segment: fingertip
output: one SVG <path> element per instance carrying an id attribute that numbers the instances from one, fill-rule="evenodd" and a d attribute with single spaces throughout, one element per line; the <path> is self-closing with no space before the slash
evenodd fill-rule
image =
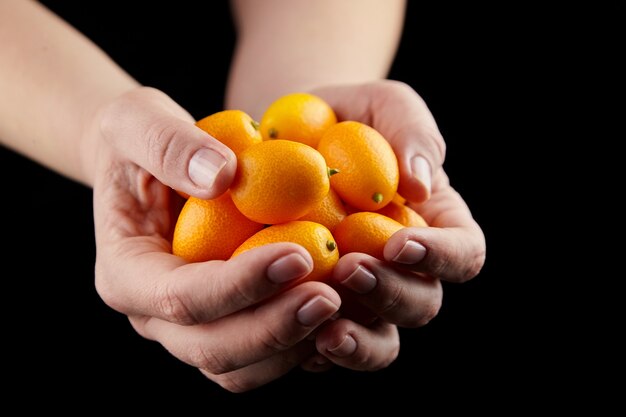
<path id="1" fill-rule="evenodd" d="M 339 283 L 343 281 L 349 277 L 349 276 L 358 265 L 361 258 L 361 254 L 357 253 L 349 253 L 344 255 L 343 255 L 333 269 L 332 278 L 334 281 Z"/>
<path id="2" fill-rule="evenodd" d="M 346 319 L 341 319 L 326 325 L 316 338 L 316 348 L 319 353 L 327 358 L 332 362 L 348 369 L 373 371 L 385 368 L 397 358 L 399 351 L 399 336 L 396 326 L 381 322 L 377 325 L 363 326 Z"/>
<path id="3" fill-rule="evenodd" d="M 309 275 L 312 271 L 314 267 L 314 262 L 308 251 L 300 245 L 288 242 L 274 243 L 268 244 L 245 251 L 232 258 L 230 262 L 235 262 L 230 268 L 252 271 L 257 271 L 271 282 L 275 284 L 280 284 L 295 283 Z"/>
<path id="4" fill-rule="evenodd" d="M 430 196 L 432 183 L 431 176 L 432 178 L 432 169 L 431 165 L 427 159 L 420 155 L 418 155 L 411 158 L 411 169 L 412 177 L 417 180 L 420 185 L 421 185 L 422 191 L 426 194 L 427 198 Z"/>
<path id="5" fill-rule="evenodd" d="M 420 241 L 419 237 L 412 233 L 414 228 L 405 228 L 393 234 L 384 247 L 383 254 L 386 261 L 404 264 L 415 264 L 421 261 L 426 257 L 428 250 L 426 246 Z"/>
<path id="6" fill-rule="evenodd" d="M 354 336 L 349 331 L 348 321 L 344 319 L 340 319 L 324 327 L 318 334 L 316 338 L 316 348 L 319 353 L 332 360 L 332 358 L 345 358 L 353 354 L 358 349 L 358 344 Z"/>
<path id="7" fill-rule="evenodd" d="M 325 295 L 315 295 L 300 307 L 296 313 L 297 320 L 302 326 L 309 327 L 316 327 L 328 319 L 339 310 L 340 302 L 335 302 Z"/>
<path id="8" fill-rule="evenodd" d="M 303 278 L 312 272 L 313 268 L 313 265 L 311 261 L 297 252 L 293 252 L 279 258 L 269 265 L 266 273 L 269 280 L 275 283 L 280 284 L 298 279 Z"/>
<path id="9" fill-rule="evenodd" d="M 302 362 L 301 366 L 303 370 L 314 373 L 323 372 L 328 370 L 333 367 L 333 363 L 329 359 L 318 353 L 313 355 L 309 358 Z"/>
<path id="10" fill-rule="evenodd" d="M 357 350 L 358 346 L 357 342 L 354 337 L 347 333 L 338 343 L 332 344 L 328 344 L 326 347 L 326 351 L 330 354 L 334 356 L 344 358 L 349 356 L 353 354 Z"/>
<path id="11" fill-rule="evenodd" d="M 429 200 L 431 195 L 431 191 L 424 184 L 418 180 L 413 178 L 406 180 L 400 180 L 401 183 L 398 188 L 398 193 L 405 197 L 408 201 L 419 204 L 425 202 Z"/>
<path id="12" fill-rule="evenodd" d="M 422 203 L 426 201 L 430 198 L 432 189 L 432 170 L 431 165 L 426 158 L 420 155 L 415 156 L 404 159 L 400 170 L 402 176 L 398 188 L 398 192 L 409 201 L 416 203 Z"/>
<path id="13" fill-rule="evenodd" d="M 304 280 L 301 282 L 297 282 L 295 286 L 292 287 L 287 291 L 292 292 L 290 297 L 302 297 L 303 300 L 308 300 L 301 307 L 316 298 L 324 298 L 326 302 L 332 304 L 334 311 L 329 317 L 333 319 L 335 318 L 343 302 L 338 292 L 328 283 L 320 281 L 310 281 Z"/>
<path id="14" fill-rule="evenodd" d="M 397 263 L 411 265 L 416 264 L 423 260 L 427 253 L 427 249 L 420 243 L 413 240 L 407 240 L 400 248 L 395 254 L 391 251 L 388 255 L 392 258 L 390 260 Z"/>
<path id="15" fill-rule="evenodd" d="M 226 192 L 235 177 L 237 168 L 237 160 L 235 154 L 227 147 L 219 143 L 212 143 L 207 146 L 200 148 L 194 153 L 189 161 L 188 168 L 188 175 L 193 189 L 189 190 L 189 194 L 202 199 L 210 199 L 215 198 Z M 218 142 L 214 138 L 213 142 Z"/>
<path id="16" fill-rule="evenodd" d="M 298 244 L 289 242 L 281 242 L 263 245 L 243 252 L 229 261 L 230 262 L 238 262 L 253 263 L 255 267 L 261 267 L 265 265 L 268 267 L 274 262 L 284 257 L 289 256 L 294 254 L 301 257 L 309 266 L 313 267 L 313 260 L 309 252 L 302 246 Z M 253 267 L 250 263 L 249 267 Z"/>

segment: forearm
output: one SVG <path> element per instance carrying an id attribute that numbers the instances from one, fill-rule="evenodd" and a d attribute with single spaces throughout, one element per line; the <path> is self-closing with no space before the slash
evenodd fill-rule
<path id="1" fill-rule="evenodd" d="M 362 82 L 383 78 L 387 75 L 396 51 L 404 19 L 405 0 L 382 1 L 378 0 L 294 0 L 290 1 L 276 0 L 257 1 L 251 0 L 233 0 L 233 7 L 238 29 L 238 39 L 227 92 L 227 107 L 244 109 L 256 118 L 260 118 L 267 105 L 280 95 L 296 91 L 307 91 L 320 85 Z"/>
<path id="2" fill-rule="evenodd" d="M 135 87 L 137 83 L 91 42 L 40 5 L 32 1 L 0 0 L 0 143 L 9 147 L 69 177 L 91 185 L 95 154 L 94 144 L 84 141 L 86 129 L 94 113 L 102 104 L 126 91 Z"/>

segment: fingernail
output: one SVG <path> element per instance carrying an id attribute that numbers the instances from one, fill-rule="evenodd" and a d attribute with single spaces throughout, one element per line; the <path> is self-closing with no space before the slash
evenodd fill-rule
<path id="1" fill-rule="evenodd" d="M 377 280 L 374 274 L 372 273 L 364 267 L 359 265 L 344 281 L 341 281 L 341 284 L 360 294 L 365 294 L 369 292 L 374 289 L 377 283 Z"/>
<path id="2" fill-rule="evenodd" d="M 306 276 L 312 271 L 313 267 L 304 257 L 297 253 L 293 253 L 282 257 L 272 263 L 267 270 L 267 275 L 270 281 L 278 284 Z"/>
<path id="3" fill-rule="evenodd" d="M 414 264 L 420 262 L 426 255 L 427 250 L 424 246 L 417 242 L 410 240 L 408 240 L 396 256 L 392 260 L 395 262 L 406 264 Z"/>
<path id="4" fill-rule="evenodd" d="M 217 176 L 223 167 L 227 164 L 227 160 L 219 153 L 211 149 L 206 148 L 202 148 L 195 153 L 189 162 L 188 171 L 189 176 L 196 185 L 204 189 L 211 189 Z"/>
<path id="5" fill-rule="evenodd" d="M 338 307 L 329 300 L 319 295 L 311 299 L 300 308 L 297 313 L 297 319 L 303 326 L 315 326 L 327 319 L 338 310 Z"/>
<path id="6" fill-rule="evenodd" d="M 412 173 L 414 178 L 421 182 L 430 196 L 431 190 L 431 168 L 429 163 L 424 157 L 420 156 L 416 156 L 411 159 L 411 167 Z"/>
<path id="7" fill-rule="evenodd" d="M 357 348 L 357 344 L 355 340 L 352 336 L 348 334 L 343 340 L 340 344 L 332 348 L 328 348 L 327 350 L 334 355 L 340 357 L 346 357 L 354 353 Z"/>

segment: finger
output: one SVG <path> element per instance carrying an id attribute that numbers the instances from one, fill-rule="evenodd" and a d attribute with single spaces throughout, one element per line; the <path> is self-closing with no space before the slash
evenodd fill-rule
<path id="1" fill-rule="evenodd" d="M 434 119 L 425 102 L 408 84 L 390 80 L 382 80 L 372 83 L 340 87 L 334 87 L 316 90 L 335 110 L 340 120 L 357 120 L 370 125 L 380 132 L 389 142 L 398 158 L 400 174 L 399 193 L 410 201 L 419 202 L 425 201 L 431 196 L 432 177 L 441 167 L 445 158 L 445 143 Z"/>
<path id="2" fill-rule="evenodd" d="M 236 157 L 229 148 L 193 124 L 193 118 L 162 92 L 149 88 L 142 88 L 122 97 L 104 111 L 101 128 L 105 138 L 123 155 L 147 170 L 163 183 L 175 189 L 200 198 L 214 198 L 225 192 L 234 177 L 236 170 Z"/>
<path id="3" fill-rule="evenodd" d="M 420 327 L 426 324 L 436 316 L 441 306 L 443 293 L 439 280 L 424 276 L 420 276 L 413 272 L 394 268 L 387 263 L 365 254 L 357 253 L 351 253 L 342 257 L 335 268 L 333 275 L 333 281 L 344 289 L 350 291 L 350 301 L 355 301 L 361 304 L 386 321 L 404 327 Z"/>
<path id="4" fill-rule="evenodd" d="M 445 142 L 431 113 L 423 99 L 408 84 L 388 80 L 378 83 L 374 88 L 381 90 L 377 93 L 381 95 L 386 93 L 387 97 L 385 101 L 386 108 L 391 109 L 402 117 L 393 117 L 380 111 L 374 113 L 373 124 L 388 140 L 398 158 L 400 177 L 398 192 L 410 201 L 417 202 L 422 202 L 430 199 L 432 184 L 432 177 L 441 167 L 445 158 Z"/>
<path id="5" fill-rule="evenodd" d="M 432 227 L 418 228 L 406 228 L 397 232 L 390 238 L 385 247 L 384 252 L 385 259 L 405 268 L 453 282 L 464 282 L 476 276 L 484 265 L 486 249 L 484 236 L 480 228 L 473 218 L 467 206 L 461 197 L 444 181 L 438 188 L 432 199 L 416 208 L 425 218 Z"/>
<path id="6" fill-rule="evenodd" d="M 312 355 L 301 363 L 301 368 L 306 371 L 314 373 L 318 373 L 328 371 L 335 365 L 324 356 L 316 352 L 316 353 Z"/>
<path id="7" fill-rule="evenodd" d="M 212 374 L 219 375 L 236 370 L 268 358 L 276 354 L 287 350 L 306 338 L 314 329 L 338 311 L 341 301 L 337 293 L 328 286 L 320 282 L 305 282 L 259 306 L 246 309 L 206 324 L 191 326 L 182 326 L 154 318 L 134 319 L 133 325 L 142 336 L 159 342 L 175 356 L 189 364 L 207 371 Z"/>
<path id="8" fill-rule="evenodd" d="M 310 254 L 301 246 L 289 243 L 277 243 L 253 249 L 229 261 L 213 261 L 186 264 L 181 258 L 165 253 L 163 239 L 151 237 L 135 237 L 122 240 L 115 245 L 102 245 L 103 256 L 97 259 L 116 260 L 105 264 L 97 260 L 96 271 L 96 287 L 103 300 L 113 308 L 128 315 L 143 315 L 156 317 L 174 323 L 187 325 L 207 322 L 255 304 L 273 295 L 311 272 L 313 264 Z"/>
<path id="9" fill-rule="evenodd" d="M 350 369 L 364 371 L 373 371 L 382 369 L 390 365 L 398 357 L 400 346 L 399 335 L 396 326 L 390 324 L 380 320 L 370 327 L 363 326 L 346 319 L 340 319 L 329 322 L 321 329 L 316 338 L 316 345 L 318 352 L 335 364 Z"/>
<path id="10" fill-rule="evenodd" d="M 261 361 L 231 372 L 217 375 L 202 369 L 199 369 L 205 376 L 230 392 L 239 393 L 248 391 L 257 388 L 270 382 L 288 373 L 290 370 L 299 365 L 315 352 L 315 346 L 313 341 L 303 341 L 291 348 Z M 331 363 L 325 359 L 328 364 Z"/>

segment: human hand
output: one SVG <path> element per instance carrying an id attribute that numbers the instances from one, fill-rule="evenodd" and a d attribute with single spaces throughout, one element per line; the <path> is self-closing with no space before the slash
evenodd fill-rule
<path id="1" fill-rule="evenodd" d="M 365 326 L 345 317 L 328 323 L 318 333 L 316 339 L 318 353 L 304 363 L 304 368 L 310 370 L 326 369 L 329 362 L 359 370 L 370 370 L 385 367 L 396 358 L 399 348 L 399 339 L 395 325 L 406 327 L 417 327 L 425 325 L 438 313 L 442 300 L 441 279 L 453 282 L 462 282 L 473 278 L 481 270 L 485 257 L 485 243 L 483 234 L 460 195 L 451 187 L 442 166 L 445 154 L 445 143 L 430 112 L 423 101 L 412 88 L 403 83 L 392 81 L 380 81 L 366 84 L 323 88 L 313 91 L 334 107 L 339 120 L 356 120 L 374 127 L 389 141 L 398 158 L 400 174 L 399 193 L 411 202 L 411 206 L 423 216 L 432 228 L 405 228 L 393 235 L 385 246 L 384 261 L 359 253 L 350 253 L 341 258 L 334 271 L 333 280 L 338 289 L 380 317 L 372 326 Z"/>
<path id="2" fill-rule="evenodd" d="M 201 198 L 216 197 L 228 188 L 236 169 L 236 158 L 229 149 L 195 126 L 190 115 L 162 92 L 148 88 L 140 88 L 124 94 L 100 110 L 85 135 L 85 143 L 93 146 L 98 159 L 94 171 L 94 212 L 97 244 L 96 285 L 99 294 L 109 306 L 127 315 L 137 332 L 146 338 L 158 341 L 177 358 L 200 369 L 207 377 L 231 391 L 245 391 L 275 379 L 299 364 L 315 351 L 314 342 L 306 339 L 313 330 L 338 311 L 341 301 L 336 291 L 321 282 L 309 282 L 279 293 L 291 283 L 312 271 L 312 258 L 301 246 L 287 243 L 273 244 L 247 252 L 232 260 L 189 263 L 171 253 L 170 242 L 177 214 L 182 201 L 170 187 Z"/>

